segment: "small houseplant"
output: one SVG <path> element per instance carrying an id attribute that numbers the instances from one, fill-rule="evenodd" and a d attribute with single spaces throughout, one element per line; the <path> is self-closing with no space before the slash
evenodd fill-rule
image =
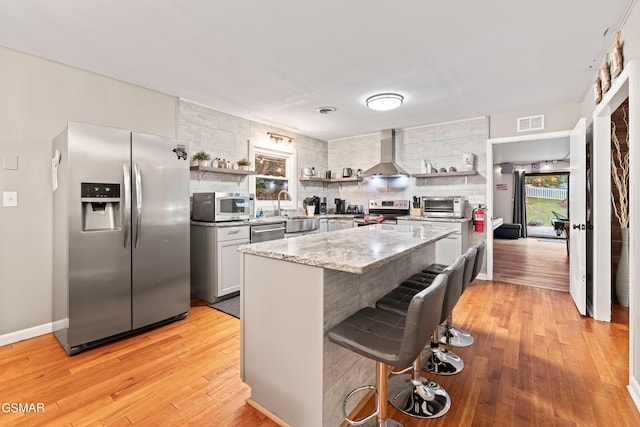
<path id="1" fill-rule="evenodd" d="M 250 162 L 247 158 L 243 158 L 239 160 L 238 159 L 237 164 L 240 170 L 249 170 L 249 168 L 251 165 L 251 160 Z"/>
<path id="2" fill-rule="evenodd" d="M 197 163 L 198 166 L 207 166 L 209 165 L 210 155 L 204 151 L 198 151 L 191 157 L 192 163 Z"/>

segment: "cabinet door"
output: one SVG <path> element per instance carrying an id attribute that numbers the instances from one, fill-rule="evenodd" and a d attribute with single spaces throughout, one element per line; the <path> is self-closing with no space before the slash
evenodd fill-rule
<path id="1" fill-rule="evenodd" d="M 436 242 L 436 263 L 447 265 L 452 264 L 455 260 L 461 253 L 461 239 L 459 235 L 454 235 L 440 240 Z"/>
<path id="2" fill-rule="evenodd" d="M 219 242 L 218 241 L 216 255 L 216 296 L 220 297 L 240 290 L 241 280 L 241 253 L 236 250 L 237 246 L 248 243 L 245 239 L 242 240 L 235 240 Z"/>
<path id="3" fill-rule="evenodd" d="M 334 231 L 338 229 L 337 226 L 337 221 L 334 219 L 329 219 L 327 222 L 327 231 Z"/>
<path id="4" fill-rule="evenodd" d="M 323 233 L 328 231 L 328 219 L 320 219 L 319 222 L 319 233 Z"/>

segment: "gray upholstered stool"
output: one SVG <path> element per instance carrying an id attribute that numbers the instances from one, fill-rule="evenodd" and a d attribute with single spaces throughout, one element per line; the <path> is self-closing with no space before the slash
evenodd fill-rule
<path id="1" fill-rule="evenodd" d="M 451 375 L 459 373 L 464 367 L 464 363 L 460 357 L 453 352 L 441 347 L 438 343 L 439 339 L 439 328 L 436 328 L 431 338 L 431 342 L 422 355 L 423 369 L 432 373 L 444 375 Z M 377 301 L 376 307 L 401 314 L 406 303 L 398 299 L 399 294 L 405 293 L 409 295 L 430 284 L 436 276 L 430 273 L 417 273 L 402 283 L 399 288 L 395 289 Z M 441 323 L 446 319 L 460 297 L 464 275 L 465 259 L 462 255 L 456 259 L 452 264 L 442 272 L 448 275 L 447 289 L 443 306 Z"/>
<path id="2" fill-rule="evenodd" d="M 343 414 L 347 422 L 352 425 L 362 425 L 367 422 L 372 426 L 402 427 L 400 423 L 387 417 L 387 387 L 388 365 L 399 366 L 406 366 L 419 357 L 425 342 L 434 328 L 438 325 L 446 287 L 446 279 L 444 275 L 437 283 L 415 294 L 411 298 L 405 315 L 390 312 L 370 307 L 363 308 L 331 329 L 328 334 L 328 340 L 377 362 L 377 385 L 376 410 L 371 414 L 358 420 L 351 420 L 346 413 L 347 401 L 358 391 L 374 387 L 370 386 L 360 387 L 347 395 L 343 404 Z"/>
<path id="3" fill-rule="evenodd" d="M 445 323 L 441 326 L 439 331 L 441 343 L 455 347 L 465 347 L 471 345 L 474 341 L 473 336 L 468 332 L 460 328 L 453 326 L 452 321 L 452 316 L 449 316 Z M 469 250 L 475 249 L 477 252 L 472 267 L 469 272 L 467 265 L 465 268 L 465 278 L 463 285 L 462 294 L 466 290 L 467 286 L 477 277 L 482 266 L 486 245 L 486 241 L 481 241 Z M 433 264 L 428 267 L 422 272 L 433 274 L 437 274 L 442 271 L 439 264 Z"/>
<path id="4" fill-rule="evenodd" d="M 459 373 L 464 367 L 464 363 L 460 357 L 455 353 L 440 346 L 439 341 L 439 328 L 436 328 L 432 336 L 431 343 L 422 353 L 423 369 L 429 372 L 442 375 L 451 375 Z M 465 261 L 464 257 L 458 257 L 452 264 L 442 272 L 448 275 L 447 287 L 441 315 L 440 323 L 445 321 L 455 306 L 461 294 L 464 272 Z"/>
<path id="5" fill-rule="evenodd" d="M 422 418 L 434 418 L 439 417 L 447 413 L 451 405 L 451 400 L 448 394 L 439 384 L 421 377 L 422 363 L 421 355 L 417 356 L 413 363 L 411 376 L 407 375 L 400 375 L 408 370 L 392 373 L 396 375 L 389 380 L 389 390 L 388 397 L 391 404 L 402 412 L 413 417 Z M 440 274 L 427 283 L 423 281 L 415 281 L 411 284 L 406 281 L 377 301 L 376 307 L 400 314 L 406 313 L 411 296 L 420 292 L 419 285 L 423 288 L 431 286 L 438 286 L 439 282 L 447 280 L 447 274 Z"/>

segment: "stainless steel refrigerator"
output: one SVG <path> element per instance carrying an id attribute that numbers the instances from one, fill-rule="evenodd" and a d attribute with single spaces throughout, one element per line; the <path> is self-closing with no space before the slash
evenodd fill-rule
<path id="1" fill-rule="evenodd" d="M 189 167 L 185 148 L 174 139 L 70 121 L 67 129 L 53 140 L 52 161 L 53 217 L 53 317 L 54 333 L 69 355 L 139 330 L 182 318 L 188 313 L 190 301 L 189 186 Z"/>

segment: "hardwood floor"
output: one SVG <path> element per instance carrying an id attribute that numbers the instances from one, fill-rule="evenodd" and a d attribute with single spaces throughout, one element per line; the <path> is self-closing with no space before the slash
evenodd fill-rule
<path id="1" fill-rule="evenodd" d="M 276 426 L 273 422 L 244 402 L 250 395 L 249 388 L 239 380 L 239 320 L 196 302 L 186 319 L 146 333 L 68 357 L 52 334 L 0 347 L 0 403 L 45 403 L 45 413 L 16 414 L 0 411 L 0 425 L 42 426 L 121 425 L 135 424 L 144 426 L 175 425 L 226 426 Z"/>
<path id="2" fill-rule="evenodd" d="M 566 245 L 564 240 L 549 241 L 536 238 L 527 238 L 525 239 L 494 239 L 494 280 L 522 285 L 533 286 L 554 290 L 569 292 L 569 258 L 566 251 Z"/>
<path id="3" fill-rule="evenodd" d="M 628 382 L 628 310 L 616 305 L 613 309 L 613 323 L 606 323 L 583 317 L 578 314 L 568 293 L 498 282 L 477 281 L 467 288 L 454 312 L 454 323 L 471 332 L 476 342 L 469 347 L 452 349 L 465 361 L 465 369 L 456 376 L 423 375 L 437 382 L 447 390 L 452 400 L 451 410 L 441 418 L 429 420 L 418 420 L 407 416 L 391 408 L 389 415 L 398 421 L 412 427 L 455 426 L 640 426 L 640 415 L 626 389 Z M 370 412 L 371 405 L 361 411 L 360 416 Z"/>
<path id="4" fill-rule="evenodd" d="M 439 426 L 512 426 L 552 425 L 573 426 L 640 426 L 640 417 L 625 387 L 628 381 L 628 311 L 614 305 L 612 323 L 597 322 L 578 315 L 568 293 L 497 282 L 477 281 L 468 287 L 454 311 L 454 323 L 471 331 L 477 340 L 471 347 L 456 350 L 467 366 L 460 374 L 450 377 L 430 376 L 448 390 L 453 402 L 450 412 L 438 420 L 415 420 L 391 410 L 392 415 L 408 427 Z M 174 425 L 267 427 L 277 425 L 245 403 L 250 391 L 239 379 L 239 320 L 197 303 L 186 319 L 146 333 L 68 357 L 51 334 L 0 347 L 0 403 L 45 403 L 45 413 L 0 413 L 0 425 L 67 426 Z"/>

